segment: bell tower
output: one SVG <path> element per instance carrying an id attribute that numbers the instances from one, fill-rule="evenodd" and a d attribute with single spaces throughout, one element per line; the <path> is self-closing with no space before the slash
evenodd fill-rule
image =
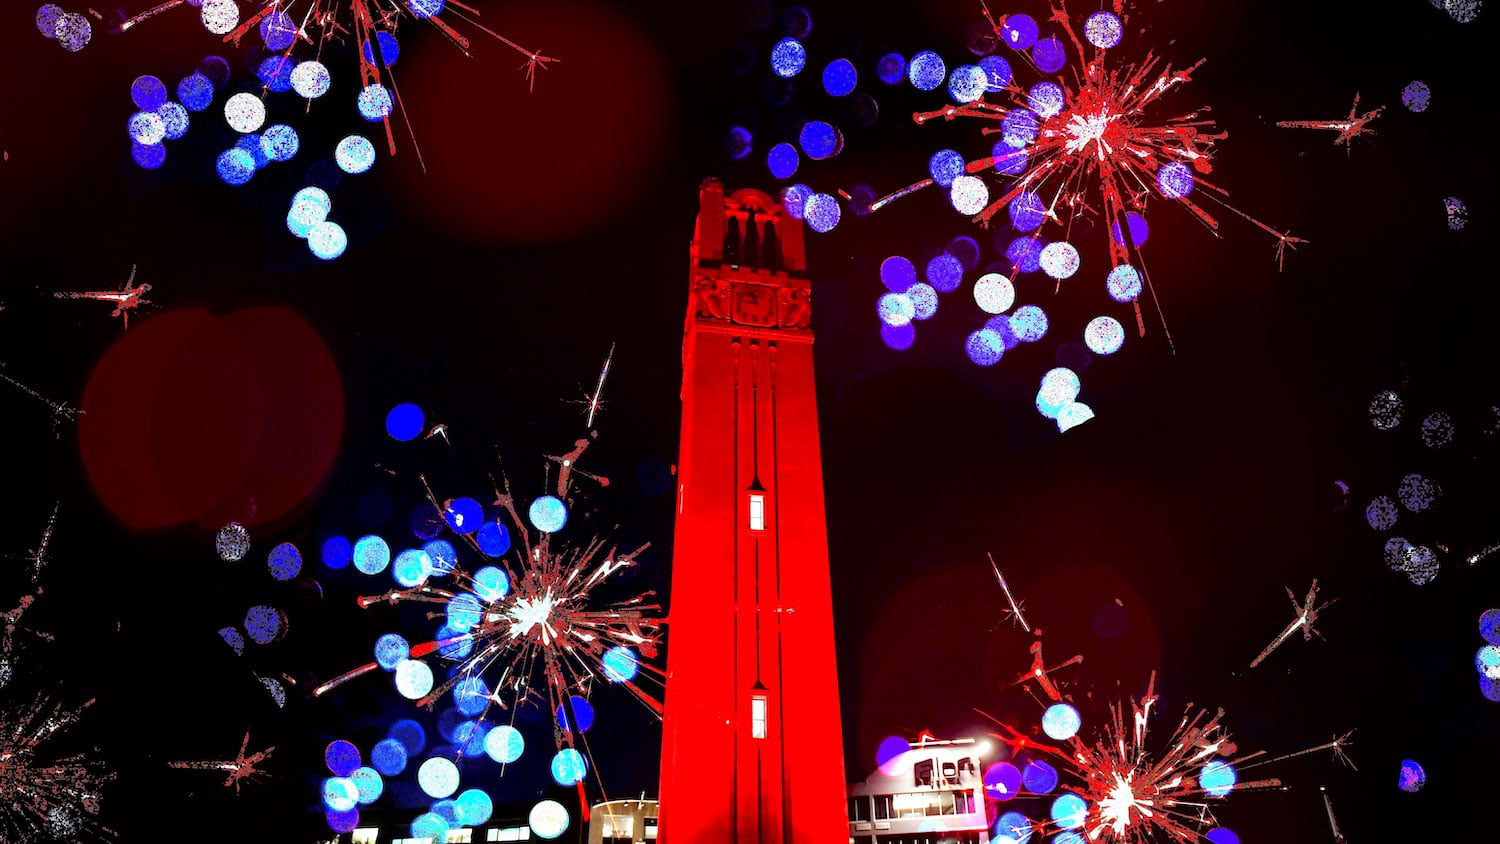
<path id="1" fill-rule="evenodd" d="M 690 291 L 683 350 L 682 421 L 669 621 L 660 804 L 660 842 L 670 844 L 826 844 L 848 840 L 848 821 L 810 320 L 810 291 L 801 223 L 763 192 L 746 189 L 726 195 L 721 183 L 710 179 L 702 187 L 690 269 Z"/>

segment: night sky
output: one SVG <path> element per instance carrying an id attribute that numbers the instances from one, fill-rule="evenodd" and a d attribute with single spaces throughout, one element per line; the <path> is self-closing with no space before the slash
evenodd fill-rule
<path id="1" fill-rule="evenodd" d="M 1144 249 L 1176 350 L 1148 311 L 1147 333 L 1081 374 L 1096 419 L 1064 435 L 1032 407 L 1036 384 L 1068 335 L 1100 312 L 1135 321 L 1096 284 L 1107 269 L 1102 226 L 1074 227 L 1083 265 L 1056 298 L 1040 273 L 1021 277 L 1022 296 L 1047 305 L 1053 333 L 984 370 L 965 359 L 962 340 L 981 318 L 966 290 L 947 296 L 908 352 L 890 351 L 878 338 L 879 263 L 893 253 L 922 262 L 966 234 L 994 261 L 993 241 L 931 190 L 808 239 L 846 766 L 860 780 L 885 735 L 979 736 L 986 712 L 1030 729 L 1042 708 L 1012 681 L 1029 665 L 1029 636 L 1002 618 L 1005 602 L 984 555 L 993 552 L 1053 662 L 1083 653 L 1083 664 L 1060 671 L 1088 723 L 1157 676 L 1160 740 L 1189 704 L 1218 709 L 1242 750 L 1291 753 L 1355 728 L 1352 771 L 1322 752 L 1254 771 L 1283 779 L 1290 790 L 1236 796 L 1214 811 L 1247 842 L 1332 840 L 1318 789 L 1326 786 L 1350 842 L 1448 832 L 1482 836 L 1500 741 L 1500 707 L 1478 693 L 1478 614 L 1500 603 L 1500 556 L 1467 568 L 1460 558 L 1500 540 L 1494 484 L 1500 441 L 1483 433 L 1500 393 L 1493 349 L 1493 145 L 1485 131 L 1494 9 L 1463 25 L 1421 0 L 1249 3 L 1143 2 L 1126 37 L 1179 66 L 1209 58 L 1163 110 L 1208 106 L 1223 131 L 1211 176 L 1240 211 L 1308 240 L 1277 272 L 1273 237 L 1224 211 L 1219 236 L 1162 202 Z M 67 702 L 98 701 L 61 745 L 93 745 L 120 776 L 106 794 L 103 821 L 129 841 L 206 832 L 244 841 L 281 830 L 306 841 L 325 828 L 315 805 L 323 745 L 345 737 L 366 748 L 412 708 L 377 677 L 315 702 L 299 691 L 361 663 L 395 616 L 357 610 L 352 597 L 388 588 L 314 562 L 324 536 L 366 533 L 360 511 L 385 494 L 394 515 L 375 531 L 399 539 L 425 473 L 446 494 L 485 497 L 502 467 L 523 497 L 540 494 L 543 461 L 584 433 L 583 399 L 613 343 L 616 351 L 588 467 L 613 481 L 589 496 L 590 523 L 652 547 L 617 595 L 669 585 L 673 503 L 660 472 L 676 461 L 687 256 L 702 178 L 775 191 L 763 153 L 810 118 L 840 118 L 815 80 L 828 60 L 852 57 L 881 110 L 872 128 L 846 128 L 843 154 L 797 173 L 819 190 L 865 184 L 882 194 L 924 177 L 933 150 L 986 154 L 976 123 L 914 125 L 908 116 L 945 100 L 875 80 L 873 62 L 889 50 L 961 56 L 978 4 L 813 1 L 808 68 L 787 105 L 766 102 L 766 51 L 780 37 L 763 4 L 480 1 L 486 25 L 559 58 L 528 94 L 517 54 L 479 35 L 470 60 L 430 28 L 405 27 L 396 76 L 427 172 L 396 121 L 398 154 L 337 186 L 332 216 L 351 234 L 347 254 L 322 264 L 282 224 L 292 192 L 327 175 L 322 151 L 365 124 L 352 112 L 354 58 L 333 47 L 334 89 L 306 115 L 290 93 L 273 97 L 272 116 L 303 131 L 303 152 L 234 189 L 213 177 L 213 160 L 235 137 L 213 106 L 152 172 L 129 160 L 130 80 L 149 72 L 173 84 L 209 53 L 230 58 L 236 87 L 252 87 L 246 63 L 182 9 L 70 55 L 36 33 L 33 3 L 0 12 L 0 372 L 77 407 L 96 364 L 123 334 L 104 303 L 53 299 L 53 292 L 117 288 L 135 264 L 153 302 L 129 329 L 186 310 L 289 309 L 321 336 L 339 376 L 297 400 L 343 408 L 342 438 L 314 495 L 252 531 L 254 551 L 236 566 L 216 558 L 211 523 L 138 531 L 111 514 L 91 488 L 74 424 L 53 428 L 45 406 L 4 384 L 0 554 L 24 554 L 62 501 L 43 597 L 25 619 L 57 642 L 29 645 L 0 703 L 11 707 L 43 691 Z M 655 793 L 660 727 L 622 691 L 602 689 L 591 742 L 610 798 Z M 1449 547 L 1435 581 L 1420 587 L 1387 568 L 1364 506 L 1414 471 L 1439 479 L 1445 493 L 1432 513 L 1402 515 L 1394 534 Z M 208 355 L 166 377 L 177 415 L 151 423 L 157 442 L 189 437 L 205 401 L 235 408 L 240 385 Z M 249 726 L 252 749 L 275 743 L 270 778 L 234 797 L 213 773 L 167 770 L 168 760 L 231 758 Z M 288 638 L 236 658 L 214 633 L 260 602 L 287 610 Z M 1292 639 L 1252 672 L 1249 661 L 1294 617 L 1284 587 L 1303 597 L 1314 576 L 1332 604 L 1317 625 L 1328 641 Z M 1385 111 L 1347 153 L 1325 132 L 1276 128 L 1276 120 L 1344 118 L 1355 96 Z M 491 788 L 498 803 L 577 799 L 551 783 L 535 752 Z M 395 443 L 382 428 L 387 409 L 416 401 L 452 438 Z M 298 543 L 319 586 L 277 584 L 265 574 L 264 552 L 283 540 Z M 1395 431 L 1374 431 L 1366 407 L 1385 388 L 1404 396 L 1407 418 Z M 1417 423 L 1434 410 L 1451 413 L 1457 433 L 1447 449 L 1423 448 Z M 1400 90 L 1414 78 L 1432 86 L 1433 106 L 1420 115 L 1401 107 Z M 751 128 L 755 152 L 733 163 L 720 143 L 731 125 Z M 1395 788 L 1402 758 L 1423 764 L 1429 785 L 1416 795 Z M 250 672 L 298 682 L 278 710 Z M 0 606 L 24 590 L 21 561 L 0 568 Z M 1094 625 L 1100 607 L 1123 607 L 1124 634 L 1105 639 Z M 521 720 L 532 748 L 549 744 L 545 712 Z M 1468 203 L 1468 227 L 1448 231 L 1443 197 Z M 991 8 L 1045 16 L 1038 0 Z M 750 47 L 757 61 L 747 74 L 732 71 Z M 1353 489 L 1341 512 L 1336 479 Z"/>

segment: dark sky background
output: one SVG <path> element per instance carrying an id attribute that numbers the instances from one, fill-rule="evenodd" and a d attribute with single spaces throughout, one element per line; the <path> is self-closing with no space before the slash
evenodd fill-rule
<path id="1" fill-rule="evenodd" d="M 1162 740 L 1187 704 L 1219 708 L 1241 748 L 1290 753 L 1354 728 L 1356 774 L 1320 752 L 1255 772 L 1284 779 L 1288 791 L 1235 796 L 1215 812 L 1246 841 L 1330 841 L 1318 788 L 1327 787 L 1348 840 L 1481 831 L 1500 737 L 1500 707 L 1481 698 L 1473 665 L 1479 612 L 1500 603 L 1500 558 L 1469 568 L 1456 559 L 1496 541 L 1496 441 L 1481 433 L 1499 397 L 1488 256 L 1495 169 L 1482 115 L 1496 103 L 1488 79 L 1493 10 L 1462 26 L 1423 0 L 1278 2 L 1144 3 L 1129 31 L 1130 55 L 1152 48 L 1176 65 L 1209 60 L 1168 102 L 1173 114 L 1204 103 L 1224 130 L 1212 177 L 1245 213 L 1309 240 L 1277 273 L 1271 236 L 1226 212 L 1218 239 L 1177 208 L 1156 208 L 1145 254 L 1173 333 L 1174 354 L 1156 324 L 1083 372 L 1083 396 L 1099 418 L 1063 436 L 1031 406 L 1036 384 L 1066 339 L 1098 312 L 1133 321 L 1102 294 L 1103 231 L 1076 232 L 1083 267 L 1057 298 L 1039 273 L 1020 281 L 1021 299 L 1048 305 L 1052 333 L 987 370 L 968 363 L 961 344 L 980 316 L 965 288 L 947 297 L 910 352 L 890 352 L 877 337 L 878 264 L 891 253 L 923 261 L 957 235 L 973 235 L 992 261 L 991 232 L 977 230 L 931 191 L 809 238 L 825 476 L 848 776 L 863 778 L 884 735 L 982 733 L 980 709 L 1032 728 L 1041 708 L 1011 681 L 1029 664 L 1027 635 L 1001 620 L 1004 601 L 984 555 L 992 551 L 1043 637 L 1049 663 L 1081 652 L 1084 664 L 1061 672 L 1089 724 L 1157 672 Z M 398 153 L 331 191 L 351 246 L 337 262 L 319 263 L 282 226 L 287 203 L 339 137 L 365 126 L 351 110 L 353 56 L 333 50 L 334 90 L 305 115 L 289 93 L 272 97 L 272 116 L 303 131 L 303 152 L 234 189 L 212 176 L 213 159 L 233 141 L 216 101 L 153 173 L 134 167 L 125 130 L 131 79 L 150 72 L 173 84 L 208 53 L 231 59 L 235 89 L 252 87 L 246 64 L 182 10 L 69 55 L 36 34 L 31 3 L 0 16 L 0 304 L 0 356 L 6 375 L 77 406 L 96 362 L 123 335 L 105 303 L 54 300 L 53 292 L 115 288 L 136 264 L 154 303 L 131 327 L 182 309 L 290 308 L 322 336 L 342 382 L 323 394 L 346 413 L 336 460 L 314 498 L 253 531 L 254 551 L 235 567 L 214 556 L 211 526 L 132 531 L 91 492 L 73 425 L 52 430 L 45 406 L 4 384 L 6 500 L 0 551 L 18 555 L 35 544 L 55 500 L 62 502 L 43 598 L 25 619 L 58 641 L 28 649 L 1 701 L 10 707 L 40 691 L 95 706 L 62 745 L 94 745 L 120 777 L 106 794 L 105 821 L 127 841 L 203 832 L 247 839 L 282 830 L 308 840 L 323 826 L 313 807 L 322 746 L 337 737 L 368 747 L 406 707 L 375 677 L 319 702 L 296 693 L 279 711 L 250 674 L 291 675 L 301 689 L 363 662 L 392 615 L 358 611 L 351 598 L 381 588 L 310 562 L 325 535 L 362 533 L 358 500 L 374 489 L 391 497 L 395 516 L 376 530 L 397 541 L 426 471 L 445 495 L 485 495 L 498 450 L 521 496 L 540 494 L 542 462 L 584 431 L 580 399 L 617 345 L 590 467 L 615 482 L 591 497 L 592 523 L 653 546 L 622 590 L 667 589 L 673 501 L 648 481 L 676 457 L 686 260 L 701 179 L 775 190 L 763 153 L 809 118 L 839 116 L 815 76 L 830 59 L 852 57 L 881 112 L 871 129 L 847 128 L 844 154 L 797 174 L 820 191 L 866 183 L 882 194 L 923 177 L 930 152 L 951 145 L 975 158 L 987 149 L 974 124 L 914 126 L 908 116 L 943 99 L 880 84 L 871 71 L 880 54 L 931 49 L 958 60 L 976 4 L 813 2 L 808 65 L 788 106 L 765 101 L 765 54 L 779 35 L 749 3 L 480 2 L 486 25 L 561 58 L 527 94 L 515 54 L 480 36 L 470 60 L 429 28 L 405 27 L 397 78 L 427 169 L 398 125 Z M 1402 514 L 1396 533 L 1451 549 L 1435 582 L 1418 588 L 1386 568 L 1362 508 L 1412 471 L 1437 477 L 1446 494 L 1431 514 Z M 660 728 L 621 691 L 601 690 L 592 744 L 610 797 L 654 793 Z M 234 798 L 213 774 L 167 770 L 167 760 L 232 756 L 248 726 L 253 748 L 275 743 L 271 779 Z M 1247 663 L 1293 617 L 1283 587 L 1303 595 L 1314 576 L 1334 603 L 1318 625 L 1328 641 L 1291 640 L 1253 672 Z M 288 611 L 287 639 L 236 658 L 213 633 L 262 601 Z M 1356 93 L 1386 111 L 1347 156 L 1328 133 L 1276 128 L 1276 120 L 1342 118 Z M 491 789 L 499 802 L 577 801 L 552 785 L 535 750 Z M 453 440 L 397 444 L 384 435 L 383 414 L 398 401 L 417 401 Z M 264 573 L 264 553 L 283 540 L 298 543 L 319 586 L 277 584 Z M 1365 406 L 1385 388 L 1401 389 L 1409 414 L 1394 432 L 1372 430 Z M 1447 450 L 1424 449 L 1415 422 L 1437 409 L 1452 413 L 1458 433 Z M 752 128 L 756 151 L 731 163 L 719 141 L 735 123 Z M 1128 625 L 1119 639 L 1099 636 L 1091 619 L 1118 598 Z M 1402 758 L 1421 761 L 1430 784 L 1416 795 L 1395 788 Z M 1432 108 L 1413 115 L 1398 100 L 1412 78 L 1432 86 Z M 1469 227 L 1447 231 L 1443 196 L 1469 204 Z M 0 571 L 0 605 L 23 590 L 19 561 Z M 205 386 L 178 379 L 163 388 L 189 409 Z M 549 743 L 544 713 L 522 726 L 533 750 Z M 730 72 L 748 43 L 758 61 L 747 75 Z M 1353 487 L 1349 509 L 1336 513 L 1335 479 Z M 1044 15 L 1035 1 L 993 9 Z"/>

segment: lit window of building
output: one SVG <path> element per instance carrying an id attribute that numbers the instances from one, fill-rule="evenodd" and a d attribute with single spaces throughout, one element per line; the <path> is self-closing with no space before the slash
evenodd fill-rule
<path id="1" fill-rule="evenodd" d="M 989 839 L 984 806 L 981 755 L 988 752 L 988 744 L 967 739 L 952 741 L 929 740 L 909 743 L 909 751 L 886 764 L 886 773 L 876 769 L 864 782 L 849 785 L 849 839 L 856 844 L 985 844 Z M 930 831 L 935 818 L 942 828 L 941 832 Z"/>
<path id="2" fill-rule="evenodd" d="M 751 730 L 752 738 L 759 739 L 765 739 L 767 730 L 767 702 L 764 695 L 753 695 L 751 702 Z"/>
<path id="3" fill-rule="evenodd" d="M 750 494 L 749 499 L 749 526 L 752 531 L 765 531 L 765 496 L 761 494 Z"/>

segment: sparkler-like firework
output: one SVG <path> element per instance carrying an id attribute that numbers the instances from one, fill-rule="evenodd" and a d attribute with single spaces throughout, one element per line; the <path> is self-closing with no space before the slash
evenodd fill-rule
<path id="1" fill-rule="evenodd" d="M 237 756 L 233 760 L 215 761 L 176 761 L 168 763 L 171 768 L 189 770 L 204 770 L 225 772 L 227 777 L 223 784 L 226 788 L 232 785 L 238 794 L 242 782 L 252 780 L 265 774 L 257 766 L 270 757 L 275 747 L 270 747 L 247 755 L 250 732 L 247 730 Z"/>
<path id="2" fill-rule="evenodd" d="M 130 312 L 150 302 L 144 296 L 153 288 L 149 283 L 134 284 L 137 268 L 133 265 L 129 276 L 118 291 L 105 291 L 59 292 L 54 294 L 55 298 L 72 300 L 87 299 L 112 303 L 115 307 L 110 316 L 121 318 L 125 329 L 129 326 Z"/>
<path id="3" fill-rule="evenodd" d="M 1004 210 L 1019 233 L 1031 236 L 1043 269 L 1060 282 L 1078 270 L 1077 250 L 1066 242 L 1042 244 L 1039 233 L 1049 222 L 1068 230 L 1075 219 L 1096 215 L 1113 230 L 1109 245 L 1111 293 L 1124 273 L 1136 274 L 1135 293 L 1151 284 L 1139 250 L 1147 235 L 1144 214 L 1151 195 L 1177 203 L 1216 235 L 1220 221 L 1199 201 L 1204 199 L 1246 220 L 1277 239 L 1277 265 L 1283 262 L 1285 249 L 1306 241 L 1276 230 L 1227 204 L 1227 193 L 1204 178 L 1212 172 L 1215 145 L 1226 138 L 1200 108 L 1163 116 L 1165 97 L 1186 85 L 1204 60 L 1176 70 L 1151 52 L 1136 60 L 1117 58 L 1129 18 L 1123 0 L 1114 4 L 1115 12 L 1096 11 L 1082 22 L 1083 39 L 1063 0 L 1052 0 L 1050 21 L 1062 34 L 1039 38 L 1039 23 L 1028 15 L 985 16 L 1001 41 L 1015 51 L 1029 51 L 1030 63 L 1049 78 L 1026 87 L 1013 78 L 1009 62 L 998 55 L 952 70 L 947 87 L 957 104 L 913 116 L 917 122 L 971 118 L 991 123 L 984 133 L 1001 135 L 988 156 L 968 161 L 950 150 L 933 157 L 931 176 L 873 202 L 874 210 L 931 185 L 947 188 L 954 208 L 988 225 Z M 911 61 L 910 76 L 918 87 L 937 87 L 945 67 L 936 54 L 920 54 Z M 984 175 L 991 171 L 1014 179 L 994 200 Z M 1060 73 L 1068 63 L 1070 47 L 1080 65 L 1072 75 Z M 1119 301 L 1136 301 L 1134 295 L 1114 297 Z M 1137 320 L 1143 334 L 1144 324 L 1137 304 Z M 987 100 L 989 94 L 1009 103 Z"/>
<path id="4" fill-rule="evenodd" d="M 449 528 L 483 563 L 476 568 L 462 564 L 452 543 L 439 538 L 390 558 L 389 546 L 378 537 L 363 537 L 348 550 L 356 569 L 371 575 L 389 568 L 399 588 L 358 599 L 362 608 L 409 603 L 433 605 L 442 627 L 414 645 L 397 632 L 381 636 L 375 646 L 375 660 L 325 682 L 312 692 L 316 698 L 381 667 L 392 673 L 399 694 L 428 709 L 448 694 L 466 721 L 454 733 L 457 751 L 449 756 L 433 754 L 420 765 L 417 778 L 426 793 L 440 801 L 457 791 L 459 761 L 484 753 L 503 765 L 516 761 L 526 744 L 514 725 L 517 709 L 535 701 L 557 715 L 551 771 L 556 782 L 580 789 L 594 764 L 585 735 L 594 718 L 587 696 L 596 680 L 621 685 L 659 717 L 661 672 L 641 661 L 656 655 L 661 621 L 650 591 L 613 602 L 600 598 L 600 587 L 621 571 L 634 566 L 649 544 L 623 551 L 602 535 L 577 539 L 583 526 L 572 520 L 579 477 L 606 487 L 609 479 L 578 468 L 595 435 L 592 431 L 565 454 L 548 457 L 548 490 L 526 507 L 526 518 L 505 474 L 494 489 L 495 518 L 474 498 L 438 499 L 423 476 L 427 497 Z M 331 825 L 338 830 L 358 802 L 358 782 L 345 787 L 333 762 L 336 777 L 324 791 Z M 400 751 L 400 765 L 378 747 L 371 753 L 378 774 L 399 774 L 421 743 Z M 436 805 L 413 826 L 427 836 L 454 822 Z M 433 657 L 447 662 L 447 670 L 433 671 Z M 482 791 L 467 800 L 489 803 Z M 419 432 L 423 422 L 416 418 L 408 427 Z M 458 819 L 474 824 L 472 813 Z"/>
<path id="5" fill-rule="evenodd" d="M 86 833 L 112 834 L 92 820 L 99 813 L 102 787 L 115 776 L 102 771 L 98 762 L 81 753 L 49 761 L 39 754 L 45 742 L 74 725 L 92 701 L 70 711 L 39 696 L 30 705 L 0 709 L 0 839 L 19 843 L 52 839 L 73 840 Z"/>
<path id="6" fill-rule="evenodd" d="M 1041 657 L 1041 640 L 1032 643 L 1033 666 L 1012 685 L 1034 684 L 1045 709 L 1040 725 L 1048 741 L 1018 730 L 976 708 L 1002 731 L 990 734 L 1006 748 L 1001 760 L 984 771 L 985 796 L 998 802 L 1053 795 L 1049 820 L 1035 821 L 1018 812 L 1005 812 L 998 821 L 999 840 L 1024 841 L 1031 835 L 1059 834 L 1053 841 L 1081 844 L 1086 840 L 1139 844 L 1166 839 L 1179 842 L 1215 841 L 1211 803 L 1235 792 L 1282 787 L 1282 780 L 1272 777 L 1242 781 L 1243 771 L 1322 751 L 1353 767 L 1344 751 L 1353 732 L 1334 738 L 1329 742 L 1272 758 L 1260 751 L 1241 755 L 1223 724 L 1224 710 L 1212 712 L 1189 705 L 1159 751 L 1147 731 L 1158 702 L 1155 671 L 1151 675 L 1144 696 L 1124 703 L 1107 702 L 1107 715 L 1090 737 L 1080 731 L 1085 719 L 1052 676 L 1057 669 L 1082 662 L 1081 655 L 1049 668 Z M 1008 601 L 1014 606 L 1016 600 L 1002 581 Z"/>
<path id="7" fill-rule="evenodd" d="M 1368 126 L 1385 110 L 1384 105 L 1360 115 L 1359 110 L 1360 96 L 1356 93 L 1353 106 L 1347 118 L 1340 120 L 1310 121 L 1300 120 L 1278 122 L 1277 126 L 1283 128 L 1294 128 L 1335 131 L 1337 134 L 1333 142 L 1335 145 L 1342 144 L 1346 147 L 1346 155 L 1350 154 L 1353 139 L 1361 135 L 1374 133 Z M 1425 93 L 1422 107 L 1419 111 L 1425 108 Z"/>

